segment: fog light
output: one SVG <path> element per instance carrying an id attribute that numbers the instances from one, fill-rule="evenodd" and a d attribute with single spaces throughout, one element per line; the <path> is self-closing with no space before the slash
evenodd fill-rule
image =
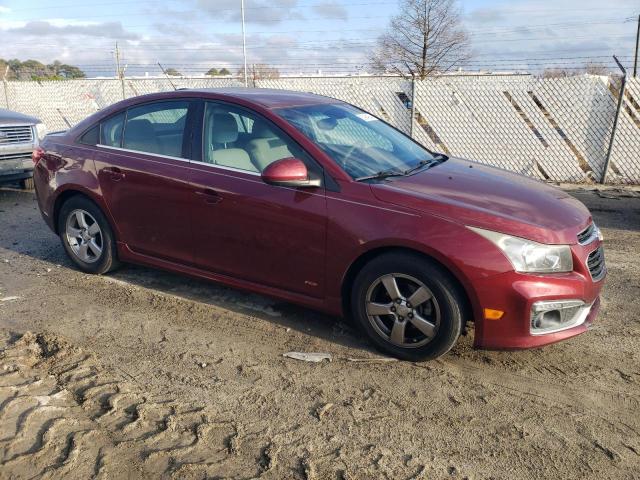
<path id="1" fill-rule="evenodd" d="M 586 305 L 583 301 L 577 300 L 565 300 L 561 301 L 545 301 L 537 302 L 532 306 L 530 330 L 533 335 L 552 333 L 574 327 L 584 322 L 591 308 L 591 305 Z"/>

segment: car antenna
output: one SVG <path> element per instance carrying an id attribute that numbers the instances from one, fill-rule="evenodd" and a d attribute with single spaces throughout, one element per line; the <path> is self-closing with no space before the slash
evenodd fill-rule
<path id="1" fill-rule="evenodd" d="M 158 65 L 163 73 L 167 78 L 167 79 L 173 88 L 174 92 L 175 90 L 176 92 L 177 88 L 174 83 L 173 83 L 163 67 L 160 63 L 161 62 L 157 62 Z"/>

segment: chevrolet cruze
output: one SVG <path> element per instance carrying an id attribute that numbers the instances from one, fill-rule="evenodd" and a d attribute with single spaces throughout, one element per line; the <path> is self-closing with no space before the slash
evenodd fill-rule
<path id="1" fill-rule="evenodd" d="M 399 358 L 413 360 L 431 359 L 446 353 L 456 342 L 468 321 L 474 322 L 476 347 L 507 349 L 534 347 L 556 342 L 586 331 L 597 313 L 606 270 L 601 235 L 584 205 L 564 192 L 540 182 L 491 167 L 429 151 L 382 120 L 347 103 L 307 93 L 254 89 L 182 90 L 131 98 L 98 112 L 64 133 L 49 134 L 33 154 L 37 198 L 44 220 L 59 237 L 70 259 L 83 271 L 102 275 L 125 261 L 169 270 L 276 297 L 338 316 L 350 316 L 376 347 Z"/>

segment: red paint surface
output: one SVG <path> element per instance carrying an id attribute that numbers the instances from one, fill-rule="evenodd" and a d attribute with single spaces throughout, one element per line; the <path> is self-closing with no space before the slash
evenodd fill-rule
<path id="1" fill-rule="evenodd" d="M 558 189 L 516 174 L 454 158 L 424 172 L 379 183 L 356 183 L 306 137 L 274 113 L 271 108 L 337 101 L 313 95 L 291 92 L 234 89 L 222 91 L 179 91 L 145 96 L 120 102 L 90 117 L 63 135 L 49 136 L 41 145 L 46 151 L 34 172 L 39 206 L 48 225 L 55 230 L 56 201 L 74 190 L 90 197 L 103 209 L 116 234 L 120 259 L 189 274 L 291 301 L 335 315 L 343 315 L 342 293 L 349 270 L 361 257 L 392 248 L 409 249 L 430 256 L 442 264 L 458 279 L 469 297 L 476 325 L 475 345 L 490 348 L 526 348 L 556 342 L 585 331 L 596 315 L 603 281 L 593 283 L 585 266 L 587 255 L 599 246 L 599 240 L 585 247 L 577 244 L 576 236 L 592 219 L 584 205 Z M 282 187 L 266 184 L 258 175 L 222 169 L 212 165 L 75 144 L 77 137 L 98 120 L 135 103 L 169 98 L 196 98 L 225 101 L 249 108 L 278 125 L 314 158 L 340 189 Z M 575 271 L 562 274 L 537 275 L 515 273 L 507 258 L 489 241 L 468 229 L 466 225 L 489 229 L 546 243 L 571 244 Z M 529 311 L 535 300 L 578 299 L 595 304 L 586 324 L 559 333 L 535 336 L 529 334 Z M 502 310 L 506 314 L 496 322 L 482 319 L 483 308 Z"/>

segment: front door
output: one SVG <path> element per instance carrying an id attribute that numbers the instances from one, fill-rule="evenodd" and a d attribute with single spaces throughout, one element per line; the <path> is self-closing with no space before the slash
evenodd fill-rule
<path id="1" fill-rule="evenodd" d="M 191 213 L 194 241 L 195 263 L 202 268 L 242 279 L 316 297 L 322 297 L 324 293 L 325 251 L 327 220 L 324 188 L 290 188 L 268 185 L 261 180 L 260 173 L 268 164 L 278 159 L 295 156 L 305 162 L 315 176 L 322 173 L 312 159 L 283 132 L 265 119 L 245 109 L 223 103 L 207 102 L 204 110 L 203 149 L 201 162 L 192 162 L 193 207 Z"/>
<path id="2" fill-rule="evenodd" d="M 186 126 L 192 103 L 184 101 L 162 101 L 129 108 L 126 113 L 121 113 L 102 122 L 100 143 L 97 148 L 95 163 L 101 189 L 111 214 L 114 218 L 122 241 L 134 252 L 187 264 L 193 264 L 193 254 L 188 212 L 192 189 L 189 184 L 190 172 L 188 158 L 190 147 Z"/>

